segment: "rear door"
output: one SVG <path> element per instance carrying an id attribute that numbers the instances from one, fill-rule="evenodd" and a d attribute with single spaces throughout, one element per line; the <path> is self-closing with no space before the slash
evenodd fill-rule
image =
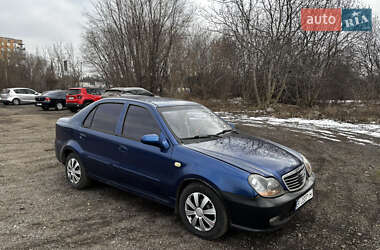
<path id="1" fill-rule="evenodd" d="M 124 104 L 120 103 L 103 103 L 93 109 L 86 118 L 82 128 L 77 136 L 81 146 L 84 150 L 84 156 L 85 165 L 89 174 L 94 176 L 106 182 L 115 180 L 114 175 L 113 167 L 115 160 L 115 152 L 118 152 L 119 148 L 116 133 L 117 127 L 121 120 Z"/>
<path id="2" fill-rule="evenodd" d="M 171 149 L 164 151 L 158 147 L 142 144 L 141 139 L 144 135 L 151 134 L 163 135 L 161 127 L 150 110 L 146 107 L 137 105 L 129 105 L 125 119 L 122 132 L 122 138 L 119 145 L 126 151 L 119 153 L 118 164 L 116 168 L 119 183 L 124 186 L 135 189 L 161 201 L 166 202 L 166 196 L 165 192 L 164 179 L 169 177 L 167 175 L 172 165 L 171 160 Z"/>
<path id="3" fill-rule="evenodd" d="M 28 98 L 27 91 L 26 89 L 16 89 L 14 90 L 15 94 L 15 98 L 19 99 L 20 100 L 22 101 L 20 102 L 28 102 Z"/>

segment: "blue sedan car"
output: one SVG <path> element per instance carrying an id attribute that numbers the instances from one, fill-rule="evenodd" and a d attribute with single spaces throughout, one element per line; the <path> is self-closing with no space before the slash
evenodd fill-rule
<path id="1" fill-rule="evenodd" d="M 62 118 L 57 121 L 55 147 L 57 159 L 65 165 L 66 175 L 69 184 L 78 189 L 85 188 L 93 179 L 156 201 L 174 209 L 181 219 L 187 230 L 205 239 L 215 239 L 223 235 L 230 226 L 251 231 L 269 231 L 274 230 L 285 224 L 295 213 L 301 207 L 313 197 L 313 189 L 315 178 L 309 162 L 303 155 L 281 145 L 262 139 L 243 134 L 224 121 L 204 106 L 193 102 L 153 97 L 129 96 L 125 98 L 116 98 L 104 99 L 94 103 L 70 118 Z"/>

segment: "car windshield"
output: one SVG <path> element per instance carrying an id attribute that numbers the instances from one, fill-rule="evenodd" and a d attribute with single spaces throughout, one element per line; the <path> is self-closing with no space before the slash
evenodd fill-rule
<path id="1" fill-rule="evenodd" d="M 217 137 L 222 134 L 227 132 L 232 131 L 232 127 L 225 122 L 221 119 L 215 114 L 206 108 L 197 104 L 196 106 L 184 106 L 170 107 L 160 108 L 159 110 L 167 124 L 175 135 L 181 140 L 186 140 L 206 138 L 212 138 Z"/>

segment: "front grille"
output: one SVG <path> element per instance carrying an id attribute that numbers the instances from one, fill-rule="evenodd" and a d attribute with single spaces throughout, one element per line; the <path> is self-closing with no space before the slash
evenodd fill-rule
<path id="1" fill-rule="evenodd" d="M 285 184 L 289 191 L 296 191 L 302 188 L 304 185 L 306 181 L 306 170 L 304 164 L 296 169 L 284 175 L 282 178 Z"/>

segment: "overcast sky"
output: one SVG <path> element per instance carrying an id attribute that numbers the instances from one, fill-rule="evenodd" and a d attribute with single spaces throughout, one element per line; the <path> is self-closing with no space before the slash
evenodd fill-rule
<path id="1" fill-rule="evenodd" d="M 84 15 L 91 7 L 91 0 L 0 0 L 0 36 L 10 37 L 23 40 L 28 51 L 33 52 L 38 48 L 44 48 L 55 42 L 60 42 L 73 43 L 76 48 L 80 48 L 81 36 L 86 19 Z M 380 15 L 380 0 L 364 0 L 364 3 L 368 4 L 373 10 L 375 14 Z M 200 4 L 207 0 L 193 0 Z"/>

